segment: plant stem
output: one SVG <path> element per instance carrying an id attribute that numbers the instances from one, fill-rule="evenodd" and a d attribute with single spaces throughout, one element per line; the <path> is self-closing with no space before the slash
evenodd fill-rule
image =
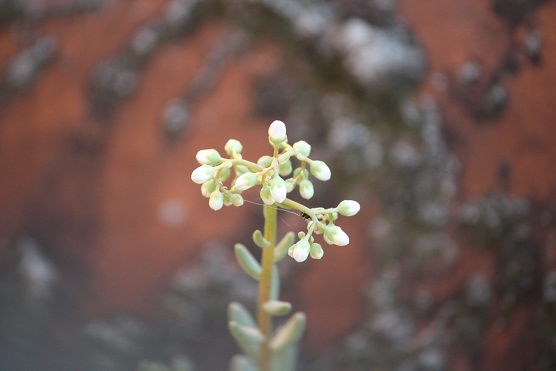
<path id="1" fill-rule="evenodd" d="M 263 249 L 261 266 L 262 270 L 259 287 L 258 308 L 258 325 L 266 340 L 261 343 L 259 364 L 259 371 L 269 371 L 271 353 L 270 355 L 269 341 L 272 334 L 272 319 L 270 314 L 263 309 L 263 304 L 271 299 L 272 276 L 272 272 L 274 268 L 274 250 L 276 243 L 277 215 L 277 208 L 265 205 L 263 211 L 265 221 L 264 224 L 264 238 L 271 244 Z"/>

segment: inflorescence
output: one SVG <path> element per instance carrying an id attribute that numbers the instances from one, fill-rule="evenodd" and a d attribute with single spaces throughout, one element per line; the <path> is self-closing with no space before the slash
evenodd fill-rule
<path id="1" fill-rule="evenodd" d="M 229 139 L 225 146 L 225 150 L 229 158 L 223 158 L 216 149 L 206 149 L 198 151 L 196 158 L 201 165 L 192 172 L 191 179 L 201 186 L 202 195 L 209 198 L 209 206 L 216 211 L 226 205 L 242 206 L 243 202 L 242 192 L 256 186 L 261 186 L 260 196 L 264 204 L 290 210 L 296 210 L 308 220 L 307 232 L 298 232 L 299 241 L 289 248 L 288 254 L 299 262 L 306 260 L 309 255 L 315 259 L 320 259 L 324 253 L 321 245 L 315 242 L 312 234 L 322 234 L 326 243 L 341 246 L 349 244 L 349 237 L 335 222 L 339 215 L 352 216 L 358 213 L 360 206 L 358 202 L 351 200 L 343 200 L 336 208 L 309 208 L 286 197 L 298 186 L 301 197 L 308 200 L 314 196 L 314 187 L 309 177 L 311 173 L 317 180 L 326 181 L 331 177 L 330 168 L 322 161 L 309 158 L 311 147 L 306 141 L 299 141 L 291 145 L 287 143 L 286 126 L 282 121 L 275 120 L 268 128 L 269 142 L 273 148 L 273 156 L 262 156 L 256 163 L 243 159 L 241 154 L 243 147 L 239 140 Z M 293 169 L 292 156 L 301 162 L 298 168 Z M 229 187 L 223 184 L 231 178 L 232 169 L 235 175 L 231 180 Z"/>

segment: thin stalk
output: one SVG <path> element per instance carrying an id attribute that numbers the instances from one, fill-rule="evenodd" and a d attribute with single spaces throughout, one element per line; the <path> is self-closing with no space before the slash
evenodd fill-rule
<path id="1" fill-rule="evenodd" d="M 269 371 L 270 363 L 270 355 L 269 341 L 272 334 L 272 316 L 263 309 L 263 304 L 271 299 L 272 276 L 272 272 L 274 268 L 274 250 L 276 243 L 277 215 L 277 208 L 271 206 L 265 205 L 263 211 L 265 220 L 264 225 L 264 238 L 271 244 L 267 247 L 263 248 L 261 265 L 262 269 L 261 277 L 259 287 L 258 310 L 258 325 L 266 340 L 261 343 L 259 364 L 260 371 Z"/>

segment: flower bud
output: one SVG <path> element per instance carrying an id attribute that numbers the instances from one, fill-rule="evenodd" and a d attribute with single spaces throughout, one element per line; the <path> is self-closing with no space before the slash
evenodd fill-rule
<path id="1" fill-rule="evenodd" d="M 344 216 L 351 216 L 355 215 L 359 212 L 360 208 L 360 204 L 358 202 L 351 200 L 344 200 L 336 208 L 338 213 Z"/>
<path id="2" fill-rule="evenodd" d="M 213 210 L 217 211 L 221 209 L 223 205 L 223 197 L 222 193 L 218 190 L 215 190 L 210 196 L 209 201 L 209 205 Z"/>
<path id="3" fill-rule="evenodd" d="M 231 194 L 230 197 L 232 205 L 233 205 L 238 207 L 243 205 L 244 201 L 241 195 L 239 194 Z"/>
<path id="4" fill-rule="evenodd" d="M 194 170 L 192 173 L 191 177 L 192 181 L 198 184 L 202 184 L 210 180 L 214 177 L 216 170 L 216 169 L 211 166 L 207 165 L 202 165 Z"/>
<path id="5" fill-rule="evenodd" d="M 223 205 L 226 206 L 231 206 L 232 204 L 231 198 L 229 194 L 227 193 L 222 193 L 223 197 Z"/>
<path id="6" fill-rule="evenodd" d="M 287 194 L 287 190 L 286 183 L 281 177 L 277 176 L 276 176 L 268 182 L 270 189 L 271 194 L 273 199 L 277 202 L 279 203 L 283 202 L 286 198 Z"/>
<path id="7" fill-rule="evenodd" d="M 216 183 L 213 178 L 210 180 L 202 184 L 201 191 L 202 195 L 205 197 L 209 198 L 211 194 L 216 188 Z"/>
<path id="8" fill-rule="evenodd" d="M 292 171 L 293 169 L 292 164 L 290 160 L 280 164 L 279 169 L 279 174 L 284 177 L 289 175 Z"/>
<path id="9" fill-rule="evenodd" d="M 294 187 L 295 189 L 296 184 L 295 180 L 292 178 L 290 178 L 286 180 L 286 188 L 288 193 L 293 191 Z"/>
<path id="10" fill-rule="evenodd" d="M 267 185 L 265 185 L 265 186 L 261 188 L 260 195 L 261 198 L 263 202 L 267 205 L 272 205 L 275 201 L 271 194 L 270 187 Z"/>
<path id="11" fill-rule="evenodd" d="M 310 166 L 310 170 L 313 175 L 318 179 L 322 181 L 326 181 L 330 179 L 331 175 L 331 172 L 328 166 L 322 161 L 313 161 Z"/>
<path id="12" fill-rule="evenodd" d="M 197 161 L 202 165 L 218 165 L 221 163 L 222 159 L 218 152 L 214 149 L 206 149 L 198 151 L 198 152 L 196 156 Z"/>
<path id="13" fill-rule="evenodd" d="M 325 241 L 329 244 L 333 244 L 339 246 L 344 246 L 349 244 L 349 237 L 340 227 L 336 226 L 325 227 L 327 228 L 324 231 L 324 237 Z"/>
<path id="14" fill-rule="evenodd" d="M 302 239 L 290 247 L 288 251 L 288 255 L 293 258 L 298 262 L 302 262 L 306 260 L 309 255 L 310 249 L 310 245 L 307 239 Z"/>
<path id="15" fill-rule="evenodd" d="M 260 157 L 257 162 L 258 165 L 264 168 L 266 168 L 270 167 L 272 163 L 273 157 L 267 155 L 263 155 L 265 156 Z"/>
<path id="16" fill-rule="evenodd" d="M 257 184 L 257 178 L 256 174 L 251 172 L 247 172 L 239 176 L 236 180 L 234 186 L 234 188 L 240 191 L 243 191 L 252 187 Z"/>
<path id="17" fill-rule="evenodd" d="M 308 180 L 303 180 L 300 182 L 299 189 L 300 195 L 305 199 L 309 199 L 313 197 L 314 193 L 314 188 L 312 182 Z"/>
<path id="18" fill-rule="evenodd" d="M 249 172 L 249 170 L 246 166 L 240 165 L 236 165 L 235 168 L 236 175 L 238 176 L 243 174 Z"/>
<path id="19" fill-rule="evenodd" d="M 225 145 L 225 150 L 228 155 L 231 156 L 235 153 L 240 154 L 243 148 L 241 143 L 237 140 L 233 139 L 229 139 Z"/>
<path id="20" fill-rule="evenodd" d="M 287 137 L 286 132 L 286 127 L 285 125 L 282 121 L 276 120 L 274 121 L 273 121 L 269 128 L 268 132 L 269 136 L 269 140 L 272 144 L 277 145 L 278 145 L 286 141 Z"/>
<path id="21" fill-rule="evenodd" d="M 321 259 L 324 254 L 324 253 L 323 249 L 321 245 L 317 243 L 313 243 L 310 247 L 310 256 L 314 259 Z"/>
<path id="22" fill-rule="evenodd" d="M 299 141 L 293 144 L 293 149 L 303 156 L 308 157 L 310 153 L 311 149 L 311 145 L 304 141 Z"/>
<path id="23" fill-rule="evenodd" d="M 222 182 L 226 181 L 230 176 L 231 172 L 231 171 L 229 167 L 224 167 L 226 168 L 221 168 L 221 169 L 218 175 L 218 180 Z"/>

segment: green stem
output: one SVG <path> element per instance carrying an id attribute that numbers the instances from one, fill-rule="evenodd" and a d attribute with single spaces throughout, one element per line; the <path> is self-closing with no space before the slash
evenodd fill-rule
<path id="1" fill-rule="evenodd" d="M 255 172 L 259 172 L 265 169 L 261 166 L 257 164 L 247 160 L 241 159 L 229 159 L 230 162 L 235 165 L 242 165 Z"/>
<path id="2" fill-rule="evenodd" d="M 259 371 L 269 371 L 271 354 L 270 353 L 269 343 L 272 333 L 272 319 L 270 314 L 263 309 L 263 304 L 271 299 L 272 276 L 272 272 L 274 268 L 274 250 L 276 243 L 277 215 L 277 209 L 271 206 L 265 205 L 263 211 L 265 220 L 264 225 L 264 238 L 271 244 L 263 249 L 261 262 L 262 270 L 259 287 L 258 310 L 258 327 L 265 337 L 265 340 L 261 343 L 259 365 Z"/>

